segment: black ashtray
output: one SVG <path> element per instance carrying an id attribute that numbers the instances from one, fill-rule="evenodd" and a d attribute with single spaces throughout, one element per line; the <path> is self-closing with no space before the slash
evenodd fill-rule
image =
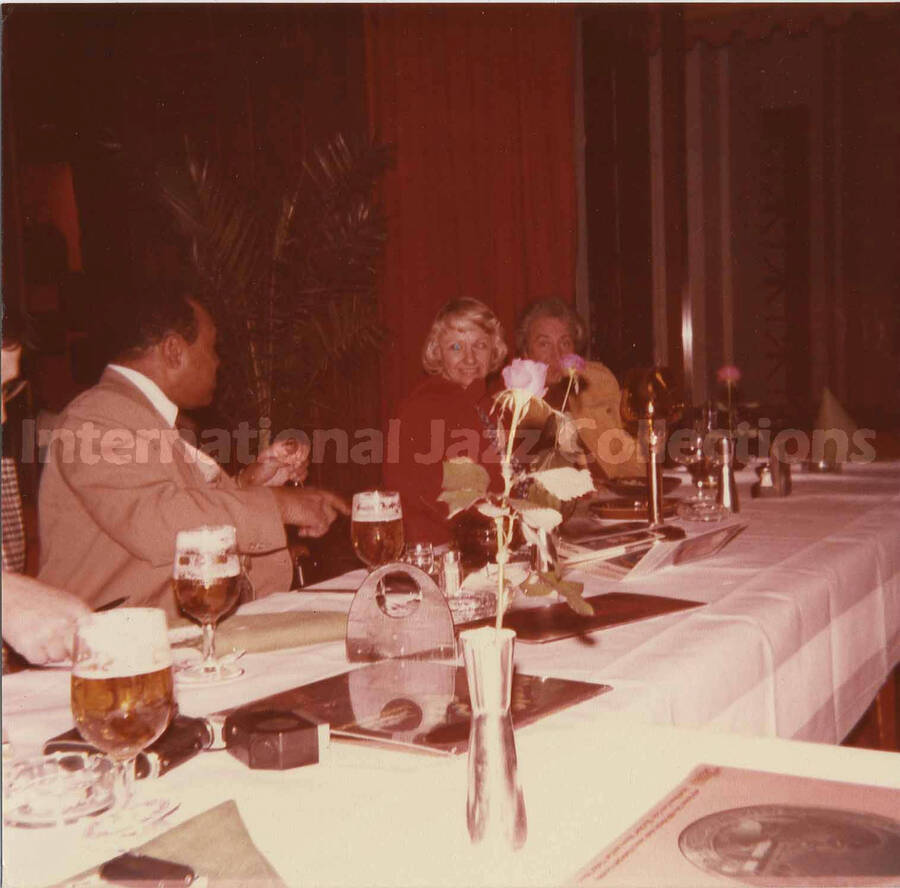
<path id="1" fill-rule="evenodd" d="M 226 718 L 223 734 L 227 750 L 251 769 L 284 770 L 319 762 L 320 752 L 327 745 L 329 734 L 329 724 L 288 709 L 282 710 L 270 709 L 254 710 L 237 710 Z"/>

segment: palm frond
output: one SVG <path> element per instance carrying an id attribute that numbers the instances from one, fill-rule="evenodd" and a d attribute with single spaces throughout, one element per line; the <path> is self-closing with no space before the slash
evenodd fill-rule
<path id="1" fill-rule="evenodd" d="M 314 149 L 302 163 L 293 183 L 247 178 L 199 154 L 187 143 L 185 170 L 161 185 L 162 197 L 190 241 L 195 270 L 210 286 L 217 304 L 217 323 L 226 360 L 220 369 L 219 409 L 234 421 L 284 412 L 294 426 L 322 412 L 322 402 L 340 402 L 359 382 L 381 341 L 375 292 L 375 268 L 386 239 L 384 219 L 374 197 L 376 184 L 391 161 L 390 150 L 363 137 L 351 138 L 338 134 Z M 261 163 L 259 169 L 274 170 L 278 165 Z M 279 373 L 274 372 L 275 355 L 279 355 Z"/>

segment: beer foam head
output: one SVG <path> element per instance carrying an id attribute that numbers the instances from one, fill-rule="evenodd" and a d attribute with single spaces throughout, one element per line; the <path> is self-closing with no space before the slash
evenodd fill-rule
<path id="1" fill-rule="evenodd" d="M 179 532 L 176 537 L 176 549 L 213 553 L 222 552 L 236 547 L 236 530 L 234 526 L 228 525 L 220 526 L 204 526 Z"/>
<path id="2" fill-rule="evenodd" d="M 168 627 L 164 611 L 157 608 L 121 608 L 108 612 L 91 614 L 78 620 L 76 638 L 76 657 L 72 674 L 85 678 L 102 678 L 144 674 L 172 666 L 172 657 L 168 639 Z"/>
<path id="3" fill-rule="evenodd" d="M 232 525 L 223 526 L 205 526 L 186 531 L 179 532 L 176 537 L 176 549 L 173 576 L 177 578 L 194 579 L 208 582 L 212 580 L 239 575 L 240 565 L 236 547 L 236 530 Z"/>
<path id="4" fill-rule="evenodd" d="M 402 512 L 399 493 L 392 491 L 371 490 L 354 494 L 352 504 L 352 520 L 359 522 L 370 522 L 398 520 L 402 518 Z"/>

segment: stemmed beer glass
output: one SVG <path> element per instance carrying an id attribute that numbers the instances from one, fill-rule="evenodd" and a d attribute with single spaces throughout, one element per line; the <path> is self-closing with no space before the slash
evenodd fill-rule
<path id="1" fill-rule="evenodd" d="M 399 561 L 404 549 L 404 533 L 401 504 L 399 493 L 392 491 L 370 490 L 354 494 L 352 501 L 351 522 L 351 539 L 356 555 L 372 570 L 389 563 Z M 388 599 L 384 582 L 379 580 L 376 591 L 376 599 L 386 613 L 398 616 L 402 613 L 402 609 Z"/>
<path id="2" fill-rule="evenodd" d="M 215 657 L 215 630 L 217 622 L 235 606 L 240 594 L 241 564 L 237 549 L 235 527 L 228 525 L 216 526 L 205 526 L 177 533 L 173 581 L 176 602 L 184 613 L 201 624 L 203 633 L 202 662 L 188 667 L 179 673 L 179 678 L 192 683 L 224 681 L 239 677 L 245 671 L 233 663 L 223 662 Z"/>
<path id="3" fill-rule="evenodd" d="M 354 494 L 352 501 L 351 524 L 351 539 L 356 554 L 371 570 L 388 563 L 398 561 L 404 549 L 404 535 L 401 504 L 399 494 L 392 491 L 370 490 Z"/>
<path id="4" fill-rule="evenodd" d="M 97 835 L 131 832 L 171 811 L 176 805 L 166 799 L 151 799 L 136 803 L 132 800 L 136 756 L 164 732 L 175 712 L 172 662 L 165 612 L 155 608 L 123 608 L 118 610 L 88 615 L 78 621 L 74 641 L 74 662 L 71 680 L 71 705 L 75 724 L 84 739 L 105 753 L 115 764 L 114 804 L 110 812 L 94 823 L 91 832 Z"/>

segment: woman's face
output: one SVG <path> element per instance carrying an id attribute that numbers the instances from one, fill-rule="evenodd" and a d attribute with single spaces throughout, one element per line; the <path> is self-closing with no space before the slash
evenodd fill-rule
<path id="1" fill-rule="evenodd" d="M 545 316 L 534 320 L 529 327 L 527 341 L 527 358 L 545 363 L 548 367 L 547 382 L 552 383 L 559 381 L 563 375 L 559 363 L 560 357 L 574 352 L 575 348 L 572 332 L 568 323 L 561 318 Z"/>
<path id="2" fill-rule="evenodd" d="M 484 379 L 489 372 L 492 349 L 491 336 L 473 324 L 454 324 L 439 337 L 438 344 L 443 365 L 442 372 L 443 377 L 466 388 L 474 381 Z"/>

